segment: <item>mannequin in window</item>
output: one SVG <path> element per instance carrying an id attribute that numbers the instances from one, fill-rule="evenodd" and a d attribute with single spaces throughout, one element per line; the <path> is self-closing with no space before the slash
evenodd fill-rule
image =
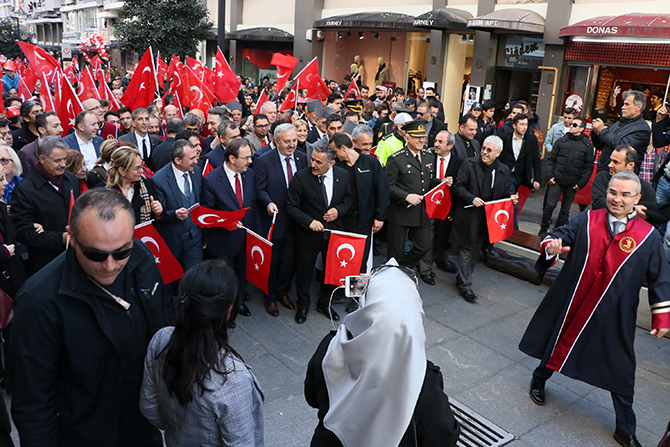
<path id="1" fill-rule="evenodd" d="M 381 85 L 384 81 L 388 81 L 389 73 L 383 57 L 378 57 L 378 68 L 375 77 L 375 85 Z"/>

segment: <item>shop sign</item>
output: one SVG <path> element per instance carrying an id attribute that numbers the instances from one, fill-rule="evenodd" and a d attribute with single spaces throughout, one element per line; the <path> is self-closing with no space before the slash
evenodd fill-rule
<path id="1" fill-rule="evenodd" d="M 498 24 L 498 20 L 478 19 L 469 19 L 468 22 L 468 27 L 478 27 L 495 28 L 499 28 Z"/>
<path id="2" fill-rule="evenodd" d="M 586 29 L 586 33 L 589 34 L 596 34 L 600 35 L 607 34 L 618 34 L 618 27 L 614 26 L 613 27 L 607 26 L 588 26 Z"/>
<path id="3" fill-rule="evenodd" d="M 325 26 L 330 26 L 337 27 L 341 26 L 342 22 L 343 21 L 333 20 L 328 20 L 327 22 L 326 20 Z"/>
<path id="4" fill-rule="evenodd" d="M 413 22 L 413 26 L 425 26 L 429 27 L 434 25 L 435 20 L 433 19 L 414 19 Z"/>
<path id="5" fill-rule="evenodd" d="M 499 47 L 498 58 L 498 66 L 521 68 L 535 68 L 542 64 L 544 57 L 544 44 L 541 37 L 521 36 L 517 36 L 507 35 L 503 46 Z"/>

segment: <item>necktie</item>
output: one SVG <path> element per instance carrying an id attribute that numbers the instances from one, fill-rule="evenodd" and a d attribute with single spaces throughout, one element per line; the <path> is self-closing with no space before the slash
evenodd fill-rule
<path id="1" fill-rule="evenodd" d="M 191 187 L 190 189 L 190 184 L 189 180 L 188 173 L 184 173 L 183 175 L 184 181 L 184 195 L 188 198 L 190 195 Z"/>
<path id="2" fill-rule="evenodd" d="M 241 208 L 242 206 L 243 208 L 243 200 L 241 184 L 239 177 L 239 174 L 235 174 L 235 193 L 237 198 Z"/>
<path id="3" fill-rule="evenodd" d="M 439 179 L 443 179 L 444 177 L 444 159 L 445 158 L 441 157 L 439 159 L 439 168 L 438 166 L 439 172 Z"/>
<path id="4" fill-rule="evenodd" d="M 321 186 L 322 194 L 327 207 L 329 204 L 329 202 L 326 190 L 325 181 L 325 175 L 320 175 L 319 177 L 319 181 Z"/>
<path id="5" fill-rule="evenodd" d="M 287 167 L 287 171 L 288 183 L 290 184 L 293 178 L 293 173 L 290 161 L 290 157 L 286 157 L 285 159 Z"/>
<path id="6" fill-rule="evenodd" d="M 623 222 L 616 220 L 612 223 L 613 233 L 615 236 L 621 232 L 622 232 L 625 227 L 623 228 L 621 227 L 625 224 Z"/>
<path id="7" fill-rule="evenodd" d="M 144 139 L 142 140 L 143 152 L 143 160 L 145 160 L 145 162 L 148 158 L 148 150 L 147 146 L 146 139 Z"/>

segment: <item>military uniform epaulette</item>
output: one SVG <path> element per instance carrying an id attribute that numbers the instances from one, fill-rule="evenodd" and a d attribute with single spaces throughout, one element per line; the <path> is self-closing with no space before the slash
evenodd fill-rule
<path id="1" fill-rule="evenodd" d="M 395 158 L 404 153 L 407 154 L 409 151 L 406 145 L 405 147 L 391 154 L 388 158 Z"/>

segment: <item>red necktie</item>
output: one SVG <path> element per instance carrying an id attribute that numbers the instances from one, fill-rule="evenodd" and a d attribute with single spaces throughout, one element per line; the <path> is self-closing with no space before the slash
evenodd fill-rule
<path id="1" fill-rule="evenodd" d="M 439 168 L 438 166 L 439 172 L 439 179 L 443 179 L 444 177 L 444 159 L 445 158 L 441 157 L 439 159 Z"/>
<path id="2" fill-rule="evenodd" d="M 290 159 L 291 158 L 287 157 L 285 159 L 287 166 L 287 171 L 288 183 L 290 184 L 292 180 L 293 176 L 293 173 L 292 168 L 290 163 Z"/>
<path id="3" fill-rule="evenodd" d="M 235 193 L 240 205 L 240 207 L 243 207 L 243 198 L 241 184 L 239 177 L 239 174 L 235 174 Z"/>

